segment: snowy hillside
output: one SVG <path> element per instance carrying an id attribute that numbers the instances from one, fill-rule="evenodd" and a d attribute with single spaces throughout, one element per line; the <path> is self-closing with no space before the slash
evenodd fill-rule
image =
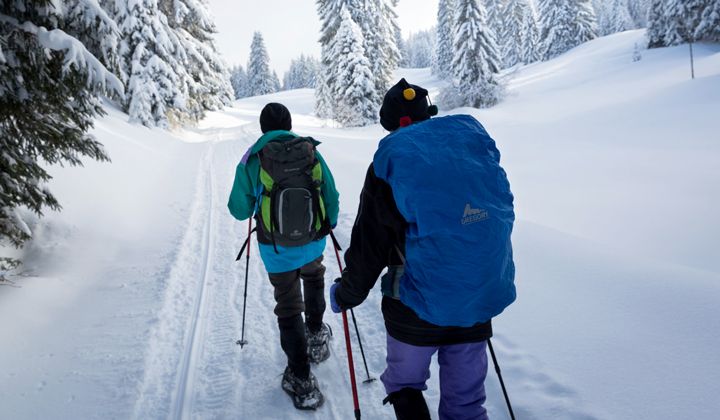
<path id="1" fill-rule="evenodd" d="M 506 101 L 489 110 L 459 109 L 450 112 L 475 114 L 497 141 L 515 194 L 518 220 L 514 234 L 518 301 L 496 319 L 494 344 L 518 419 L 715 419 L 719 411 L 720 345 L 720 226 L 715 213 L 720 201 L 720 45 L 696 44 L 696 80 L 690 80 L 686 46 L 642 52 L 642 61 L 632 62 L 634 45 L 643 41 L 639 30 L 597 39 L 553 60 L 518 69 L 511 77 Z M 254 243 L 251 252 L 245 348 L 237 348 L 242 316 L 244 261 L 234 262 L 248 226 L 233 219 L 225 208 L 237 161 L 259 135 L 258 114 L 267 101 L 284 102 L 293 113 L 294 131 L 317 138 L 341 193 L 341 213 L 337 231 L 341 243 L 347 246 L 364 175 L 379 140 L 386 134 L 379 126 L 346 130 L 312 116 L 314 91 L 306 89 L 241 100 L 225 111 L 210 114 L 196 129 L 173 133 L 126 124 L 127 117 L 112 108 L 93 131 L 106 147 L 113 163 L 86 162 L 86 168 L 53 168 L 52 188 L 65 210 L 45 216 L 26 254 L 25 274 L 0 288 L 0 419 L 209 419 L 352 418 L 352 403 L 340 317 L 328 312 L 325 317 L 335 332 L 332 358 L 314 369 L 327 403 L 315 413 L 297 412 L 279 386 L 285 359 L 279 345 L 272 292 Z M 377 289 L 356 312 L 372 376 L 378 377 L 384 368 L 384 331 Z M 391 419 L 392 408 L 382 405 L 383 387 L 379 382 L 358 385 L 363 419 Z M 493 371 L 487 377 L 489 415 L 493 419 L 509 418 Z M 437 94 L 441 85 L 424 70 L 402 70 L 397 73 Z M 333 251 L 326 249 L 327 285 L 339 274 Z M 436 370 L 426 394 L 432 412 L 439 401 Z M 359 381 L 366 377 L 356 346 L 356 369 Z"/>

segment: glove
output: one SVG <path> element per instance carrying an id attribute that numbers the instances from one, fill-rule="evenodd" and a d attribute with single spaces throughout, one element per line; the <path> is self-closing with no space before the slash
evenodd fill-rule
<path id="1" fill-rule="evenodd" d="M 336 289 L 338 288 L 340 279 L 338 278 L 332 286 L 331 286 L 329 294 L 331 310 L 335 313 L 340 313 L 343 311 L 342 310 L 337 302 L 336 297 Z"/>

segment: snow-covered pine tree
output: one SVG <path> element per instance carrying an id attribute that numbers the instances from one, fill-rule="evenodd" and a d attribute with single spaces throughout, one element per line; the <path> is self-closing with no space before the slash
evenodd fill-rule
<path id="1" fill-rule="evenodd" d="M 273 92 L 278 92 L 282 90 L 282 86 L 279 78 L 276 71 L 274 70 L 273 70 L 271 78 L 273 88 Z"/>
<path id="2" fill-rule="evenodd" d="M 664 38 L 666 45 L 678 45 L 683 43 L 695 41 L 695 31 L 700 25 L 703 12 L 707 5 L 709 0 L 667 0 L 665 6 L 665 19 L 666 29 Z"/>
<path id="3" fill-rule="evenodd" d="M 96 35 L 113 37 L 113 25 L 89 17 L 104 15 L 94 0 L 78 1 L 76 5 L 89 13 L 87 19 L 80 19 L 78 14 L 64 14 L 68 10 L 49 0 L 37 0 L 33 2 L 8 1 L 0 4 L 0 118 L 0 241 L 19 247 L 33 235 L 19 209 L 27 209 L 40 217 L 46 208 L 57 210 L 61 206 L 45 184 L 52 178 L 44 168 L 54 164 L 82 165 L 82 157 L 100 160 L 109 160 L 102 146 L 89 132 L 95 118 L 103 114 L 99 96 L 108 93 L 123 97 L 123 85 L 72 33 L 89 33 L 93 30 L 101 30 Z M 0 264 L 9 260 L 0 257 Z"/>
<path id="4" fill-rule="evenodd" d="M 333 40 L 329 61 L 334 64 L 330 67 L 334 70 L 332 78 L 335 82 L 333 86 L 334 118 L 343 125 L 349 127 L 368 125 L 375 122 L 379 100 L 376 93 L 374 78 L 370 68 L 370 63 L 365 54 L 362 31 L 352 18 L 348 10 L 344 7 L 341 11 L 341 23 Z"/>
<path id="5" fill-rule="evenodd" d="M 247 87 L 247 75 L 242 65 L 236 65 L 231 71 L 231 83 L 233 88 L 234 94 L 234 99 L 240 99 L 246 97 Z"/>
<path id="6" fill-rule="evenodd" d="M 574 33 L 573 46 L 576 46 L 591 40 L 597 37 L 597 21 L 591 0 L 575 0 L 573 5 L 575 6 L 574 10 L 575 14 L 574 28 L 573 35 Z"/>
<path id="7" fill-rule="evenodd" d="M 455 14 L 455 0 L 439 0 L 438 9 L 436 33 L 436 52 L 432 70 L 433 74 L 441 78 L 446 78 L 451 76 L 452 72 L 453 50 L 454 46 Z"/>
<path id="8" fill-rule="evenodd" d="M 696 28 L 695 33 L 695 40 L 706 40 L 720 42 L 720 0 L 711 0 L 702 13 L 700 22 Z"/>
<path id="9" fill-rule="evenodd" d="M 363 10 L 365 14 L 353 18 L 361 29 L 365 38 L 365 55 L 371 65 L 371 70 L 374 77 L 374 84 L 378 98 L 382 98 L 391 85 L 394 70 L 398 67 L 401 57 L 396 43 L 395 36 L 399 27 L 397 20 L 397 14 L 394 8 L 398 0 L 365 0 Z M 371 25 L 365 25 L 364 21 L 369 21 Z"/>
<path id="10" fill-rule="evenodd" d="M 452 65 L 454 77 L 454 87 L 460 95 L 465 105 L 476 107 L 488 107 L 497 103 L 500 99 L 501 89 L 495 74 L 500 71 L 500 60 L 495 35 L 487 24 L 485 10 L 483 6 L 475 0 L 457 0 L 456 29 L 454 39 L 454 59 Z"/>
<path id="11" fill-rule="evenodd" d="M 402 32 L 399 26 L 395 30 L 395 38 L 396 44 L 399 54 L 399 61 L 398 65 L 401 67 L 407 67 L 407 52 L 404 39 L 403 40 Z"/>
<path id="12" fill-rule="evenodd" d="M 317 0 L 318 12 L 321 22 L 321 34 L 320 41 L 323 51 L 331 43 L 337 32 L 341 21 L 340 12 L 345 6 L 353 20 L 360 28 L 364 38 L 363 44 L 366 58 L 370 63 L 377 96 L 381 97 L 389 87 L 392 77 L 392 73 L 400 61 L 400 54 L 396 42 L 396 34 L 399 29 L 397 22 L 397 15 L 394 9 L 398 0 Z M 319 98 L 326 94 L 324 86 L 330 86 L 334 83 L 330 80 L 325 80 L 317 86 L 316 97 L 319 102 L 325 101 Z M 325 67 L 322 72 L 327 75 L 333 71 Z M 316 105 L 316 110 L 320 113 L 322 106 Z M 327 67 L 329 63 L 323 61 L 322 66 Z M 320 56 L 327 57 L 327 53 Z"/>
<path id="13" fill-rule="evenodd" d="M 628 0 L 609 0 L 609 9 L 611 18 L 608 24 L 606 34 L 610 34 L 629 30 L 634 28 L 634 23 L 629 11 Z"/>
<path id="14" fill-rule="evenodd" d="M 541 59 L 540 54 L 540 32 L 538 20 L 535 11 L 531 5 L 525 15 L 521 27 L 521 44 L 522 46 L 520 58 L 521 62 L 527 64 L 537 61 Z"/>
<path id="15" fill-rule="evenodd" d="M 332 87 L 331 72 L 331 64 L 329 61 L 331 44 L 339 26 L 338 20 L 340 15 L 341 7 L 344 4 L 342 0 L 316 0 L 317 11 L 321 24 L 321 28 L 319 41 L 321 46 L 320 71 L 315 90 L 315 112 L 318 117 L 323 118 L 331 118 L 333 114 Z"/>
<path id="16" fill-rule="evenodd" d="M 496 40 L 498 45 L 499 51 L 502 51 L 503 42 L 499 39 L 499 35 L 501 34 L 506 24 L 504 11 L 506 0 L 481 0 L 486 10 L 487 24 L 491 29 L 494 34 L 496 34 Z"/>
<path id="17" fill-rule="evenodd" d="M 230 81 L 230 72 L 217 50 L 213 36 L 217 31 L 213 20 L 204 1 L 198 0 L 159 0 L 160 9 L 165 13 L 170 27 L 178 37 L 187 57 L 187 64 L 186 73 L 182 74 L 188 93 L 188 98 L 186 102 L 186 114 L 190 121 L 196 121 L 203 117 L 206 110 L 217 110 L 229 104 L 233 96 L 233 90 Z"/>
<path id="18" fill-rule="evenodd" d="M 289 70 L 284 74 L 283 89 L 287 90 L 305 88 L 314 88 L 318 77 L 318 61 L 312 57 L 306 57 L 303 53 L 298 59 L 292 59 Z"/>
<path id="19" fill-rule="evenodd" d="M 79 40 L 87 49 L 91 53 L 100 60 L 106 68 L 122 79 L 126 78 L 122 66 L 121 58 L 119 54 L 120 36 L 120 31 L 116 23 L 102 7 L 103 2 L 98 3 L 94 1 L 80 0 L 64 0 L 64 31 Z"/>
<path id="20" fill-rule="evenodd" d="M 185 113 L 188 94 L 187 85 L 184 81 L 187 76 L 186 68 L 188 63 L 187 56 L 180 40 L 168 24 L 166 16 L 159 9 L 157 0 L 107 0 L 110 14 L 117 23 L 121 33 L 120 51 L 123 73 L 128 78 L 124 80 L 126 87 L 126 96 L 122 106 L 129 115 L 130 121 L 149 126 L 169 127 L 171 120 L 184 120 L 183 114 Z"/>
<path id="21" fill-rule="evenodd" d="M 666 26 L 665 5 L 665 0 L 652 0 L 649 11 L 648 18 L 648 27 L 647 31 L 648 43 L 648 48 L 658 48 L 666 45 L 665 36 L 667 25 Z"/>
<path id="22" fill-rule="evenodd" d="M 247 71 L 248 87 L 247 92 L 248 96 L 254 96 L 263 95 L 276 92 L 272 74 L 270 71 L 268 54 L 264 44 L 264 40 L 260 32 L 255 32 L 251 46 L 250 54 L 247 66 Z"/>
<path id="23" fill-rule="evenodd" d="M 555 57 L 567 51 L 575 46 L 573 33 L 575 17 L 573 8 L 570 0 L 539 0 L 538 5 L 538 11 L 540 27 L 541 53 L 542 59 L 547 60 Z"/>
<path id="24" fill-rule="evenodd" d="M 598 28 L 598 35 L 603 36 L 607 35 L 610 33 L 609 29 L 612 18 L 610 6 L 611 6 L 610 2 L 615 0 L 592 0 L 594 10 L 595 10 Z"/>
<path id="25" fill-rule="evenodd" d="M 597 31 L 597 24 L 590 0 L 538 0 L 538 12 L 540 20 L 541 57 L 546 60 L 553 58 L 579 45 L 596 37 Z"/>
<path id="26" fill-rule="evenodd" d="M 332 44 L 321 47 L 321 56 L 318 77 L 315 89 L 315 112 L 318 117 L 327 119 L 332 118 L 334 103 L 332 97 L 332 86 L 333 80 L 331 79 L 332 75 L 330 71 L 332 67 L 330 61 Z"/>
<path id="27" fill-rule="evenodd" d="M 648 15 L 650 3 L 650 0 L 628 0 L 628 7 L 629 13 L 633 22 L 634 28 L 642 28 L 647 27 L 648 21 Z"/>
<path id="28" fill-rule="evenodd" d="M 502 48 L 502 56 L 504 63 L 504 67 L 511 67 L 517 64 L 522 63 L 526 64 L 537 61 L 537 52 L 538 34 L 537 23 L 532 9 L 527 0 L 508 0 L 504 9 L 505 19 L 505 25 L 499 37 L 504 40 Z"/>
<path id="29" fill-rule="evenodd" d="M 435 45 L 435 28 L 422 31 L 410 35 L 405 43 L 406 47 L 406 52 L 408 56 L 406 66 L 410 68 L 421 68 L 430 67 L 432 64 L 436 46 Z"/>

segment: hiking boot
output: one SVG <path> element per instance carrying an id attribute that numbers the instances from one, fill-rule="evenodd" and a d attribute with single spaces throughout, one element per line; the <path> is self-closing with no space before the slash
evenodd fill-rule
<path id="1" fill-rule="evenodd" d="M 324 401 L 324 397 L 319 389 L 317 381 L 314 375 L 310 372 L 307 379 L 301 379 L 294 375 L 289 367 L 286 368 L 282 378 L 282 389 L 292 398 L 295 408 L 302 410 L 314 410 L 320 407 Z"/>
<path id="2" fill-rule="evenodd" d="M 329 342 L 332 337 L 332 331 L 328 324 L 323 323 L 317 332 L 311 332 L 306 326 L 306 333 L 307 341 L 309 362 L 317 364 L 326 360 L 330 357 Z"/>

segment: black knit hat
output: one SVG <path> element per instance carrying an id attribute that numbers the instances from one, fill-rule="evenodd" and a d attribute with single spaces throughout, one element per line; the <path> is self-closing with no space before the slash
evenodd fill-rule
<path id="1" fill-rule="evenodd" d="M 260 117 L 260 121 L 261 131 L 264 133 L 275 130 L 281 130 L 290 131 L 292 127 L 292 123 L 290 111 L 283 105 L 279 103 L 268 103 L 261 112 Z"/>
<path id="2" fill-rule="evenodd" d="M 395 85 L 389 89 L 384 98 L 382 106 L 380 110 L 380 123 L 387 131 L 393 131 L 401 127 L 407 126 L 415 122 L 424 121 L 437 114 L 437 108 L 433 105 L 429 105 L 428 96 L 428 91 L 421 87 L 410 84 L 403 78 Z"/>

